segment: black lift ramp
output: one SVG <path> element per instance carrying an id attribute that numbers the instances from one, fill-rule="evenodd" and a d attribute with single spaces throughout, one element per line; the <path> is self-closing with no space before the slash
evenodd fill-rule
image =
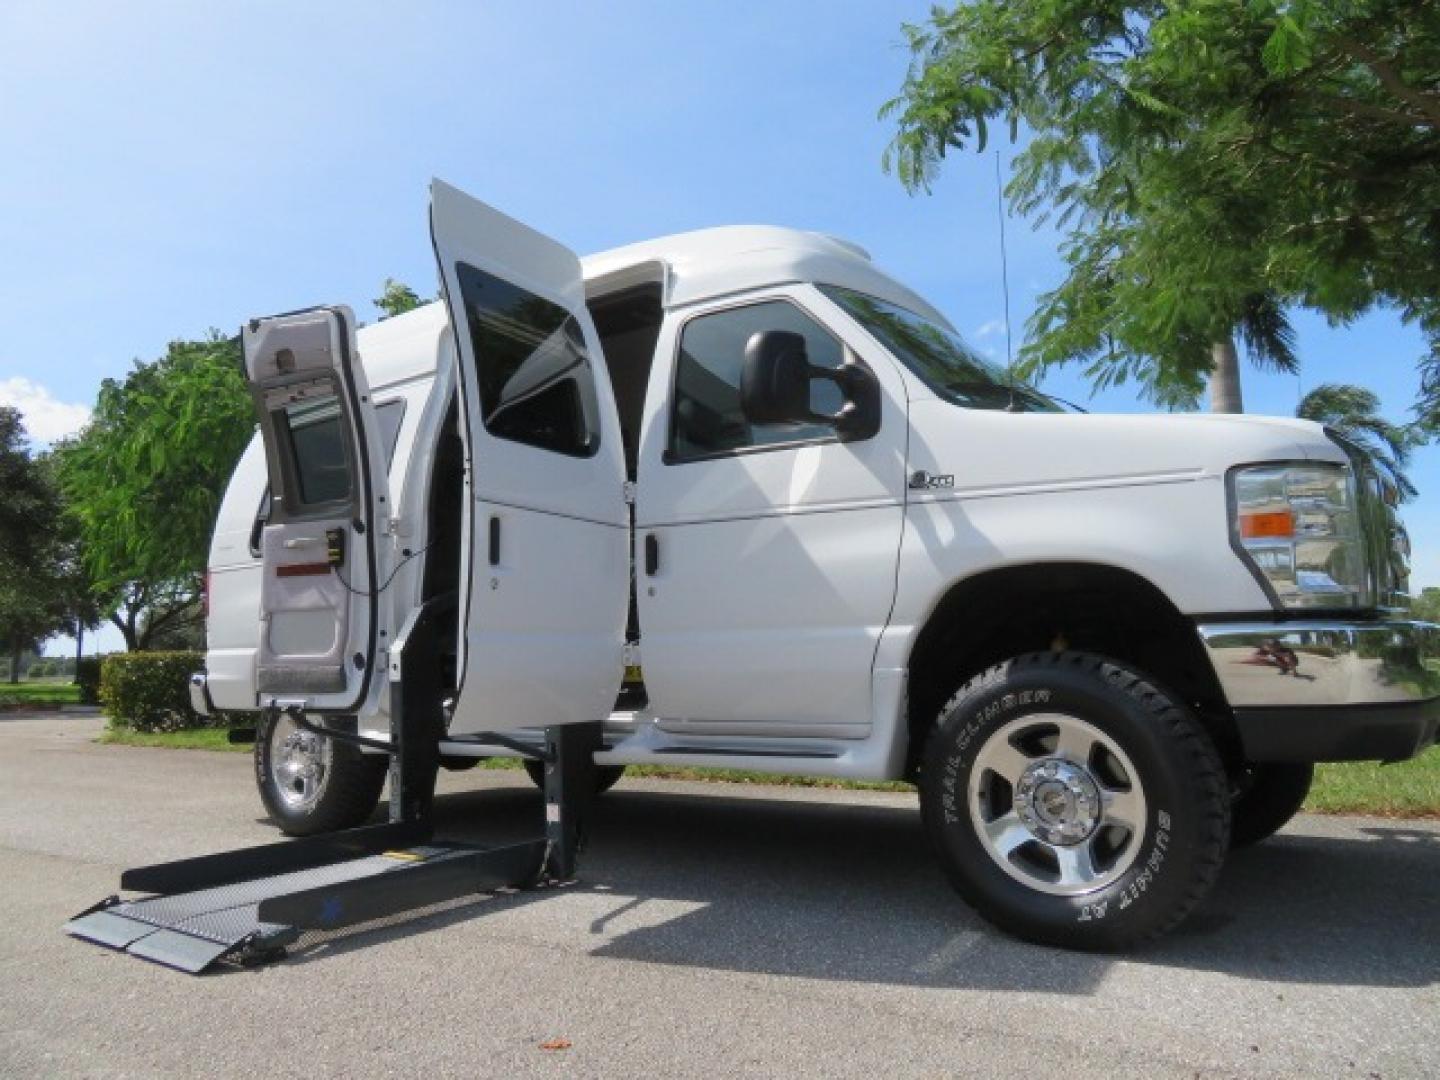
<path id="1" fill-rule="evenodd" d="M 341 930 L 503 888 L 519 888 L 572 879 L 584 831 L 584 815 L 594 791 L 593 757 L 601 742 L 599 723 L 548 728 L 542 749 L 496 734 L 477 736 L 476 742 L 505 745 L 544 763 L 545 816 L 534 840 L 487 846 L 433 839 L 431 823 L 439 738 L 444 722 L 438 694 L 425 666 L 417 664 L 403 683 L 395 657 L 406 641 L 422 645 L 421 657 L 433 655 L 424 625 L 412 622 L 391 653 L 391 741 L 377 742 L 307 717 L 300 706 L 272 703 L 268 708 L 288 710 L 298 725 L 317 734 L 391 753 L 389 823 L 124 871 L 120 889 L 151 895 L 126 900 L 114 895 L 74 918 L 64 927 L 69 934 L 187 972 L 198 973 L 220 962 L 251 964 L 278 960 L 307 933 Z"/>
<path id="2" fill-rule="evenodd" d="M 121 888 L 157 894 L 128 902 L 112 897 L 66 924 L 70 934 L 184 971 L 197 973 L 222 960 L 244 964 L 277 959 L 307 931 L 334 931 L 496 889 L 536 883 L 544 869 L 547 841 L 537 840 L 489 848 L 445 842 L 421 843 L 422 831 L 411 825 L 380 825 L 330 837 L 293 841 L 127 871 Z"/>

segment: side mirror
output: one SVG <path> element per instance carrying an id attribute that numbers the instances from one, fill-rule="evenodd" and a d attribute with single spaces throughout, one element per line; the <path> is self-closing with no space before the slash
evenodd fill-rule
<path id="1" fill-rule="evenodd" d="M 880 413 L 879 383 L 868 367 L 849 354 L 840 369 L 819 368 L 810 364 L 804 336 L 790 331 L 772 330 L 755 333 L 746 344 L 741 382 L 741 409 L 751 424 L 816 423 L 833 427 L 842 441 L 869 438 L 878 430 Z M 815 413 L 811 407 L 811 382 L 818 378 L 836 383 L 845 399 L 841 409 L 833 414 Z"/>

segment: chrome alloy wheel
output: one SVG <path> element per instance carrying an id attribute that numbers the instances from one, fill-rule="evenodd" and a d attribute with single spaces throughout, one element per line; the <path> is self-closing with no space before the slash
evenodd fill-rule
<path id="1" fill-rule="evenodd" d="M 1147 805 L 1137 772 L 1126 754 L 1113 739 L 1085 720 L 1058 712 L 1022 716 L 997 730 L 982 744 L 970 773 L 968 792 L 970 818 L 984 849 L 1005 872 L 1028 887 L 1053 895 L 1080 895 L 1106 888 L 1128 870 L 1139 852 L 1147 818 Z"/>
<path id="2" fill-rule="evenodd" d="M 331 762 L 330 740 L 297 727 L 292 717 L 282 714 L 275 722 L 271 735 L 271 767 L 277 791 L 287 806 L 297 810 L 309 810 L 320 797 Z"/>

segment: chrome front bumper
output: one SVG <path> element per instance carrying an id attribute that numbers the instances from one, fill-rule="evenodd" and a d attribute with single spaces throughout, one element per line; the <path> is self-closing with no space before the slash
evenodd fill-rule
<path id="1" fill-rule="evenodd" d="M 1440 728 L 1440 626 L 1404 621 L 1344 622 L 1325 620 L 1278 622 L 1218 622 L 1197 626 L 1227 701 L 1233 709 L 1247 758 L 1252 761 L 1397 760 L 1413 756 L 1435 742 Z"/>

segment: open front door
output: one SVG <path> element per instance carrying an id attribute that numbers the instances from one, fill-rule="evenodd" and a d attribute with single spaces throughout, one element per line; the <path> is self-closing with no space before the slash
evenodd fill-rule
<path id="1" fill-rule="evenodd" d="M 597 335 L 586 307 L 579 259 L 563 246 L 437 180 L 431 188 L 431 231 L 456 342 L 467 449 L 468 565 L 462 573 L 460 688 L 449 732 L 459 734 L 602 720 L 611 710 L 620 684 L 629 588 L 629 516 L 624 497 L 625 475 L 618 416 Z"/>
<path id="2" fill-rule="evenodd" d="M 242 332 L 245 366 L 265 445 L 270 487 L 270 507 L 260 538 L 263 577 L 256 684 L 261 705 L 273 700 L 301 703 L 316 712 L 355 712 L 378 690 L 377 639 L 380 633 L 377 583 L 385 582 L 387 547 L 378 541 L 388 516 L 387 478 L 369 389 L 356 352 L 353 314 L 345 307 L 326 307 L 249 322 Z"/>

